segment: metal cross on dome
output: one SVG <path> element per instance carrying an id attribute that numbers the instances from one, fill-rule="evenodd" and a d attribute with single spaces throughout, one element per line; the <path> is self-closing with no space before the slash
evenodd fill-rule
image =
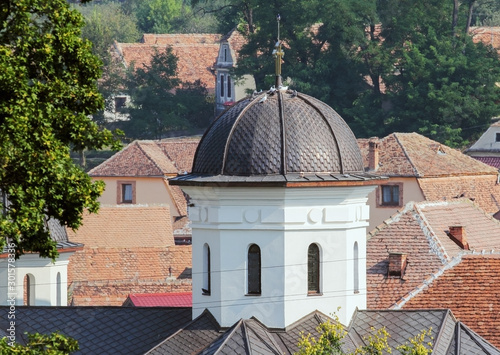
<path id="1" fill-rule="evenodd" d="M 275 48 L 272 53 L 275 57 L 275 63 L 276 87 L 282 86 L 281 85 L 281 66 L 282 58 L 284 57 L 284 53 L 282 49 L 280 38 L 280 22 L 281 18 L 279 14 L 277 15 L 278 31 L 278 37 L 277 41 L 275 45 Z"/>

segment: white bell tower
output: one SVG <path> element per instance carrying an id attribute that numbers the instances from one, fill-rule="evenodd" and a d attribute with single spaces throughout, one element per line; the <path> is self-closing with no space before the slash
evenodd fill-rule
<path id="1" fill-rule="evenodd" d="M 366 230 L 369 213 L 367 198 L 379 178 L 364 172 L 361 154 L 351 130 L 334 110 L 318 99 L 278 87 L 239 101 L 216 120 L 201 139 L 194 161 L 192 173 L 172 179 L 170 184 L 179 185 L 190 197 L 189 217 L 192 222 L 193 282 L 193 318 L 208 309 L 223 327 L 229 327 L 242 318 L 255 317 L 269 327 L 284 328 L 316 309 L 328 315 L 338 310 L 340 321 L 347 325 L 355 308 L 366 309 Z"/>

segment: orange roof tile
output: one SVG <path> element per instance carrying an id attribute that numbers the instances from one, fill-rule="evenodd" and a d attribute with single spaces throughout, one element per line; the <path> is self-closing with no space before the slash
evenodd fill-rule
<path id="1" fill-rule="evenodd" d="M 460 225 L 465 227 L 470 248 L 480 250 L 500 249 L 500 222 L 482 211 L 477 205 L 467 199 L 460 199 L 451 201 L 408 203 L 404 209 L 394 215 L 371 233 L 367 244 L 367 277 L 368 307 L 377 309 L 392 307 L 410 292 L 417 288 L 432 275 L 461 255 L 473 251 L 465 251 L 451 240 L 447 233 L 451 225 Z M 388 259 L 390 252 L 406 254 L 408 262 L 404 276 L 400 278 L 391 278 L 387 277 Z"/>
<path id="2" fill-rule="evenodd" d="M 161 35 L 145 34 L 143 37 L 143 43 L 119 43 L 115 42 L 115 48 L 127 66 L 134 62 L 136 68 L 145 66 L 149 64 L 156 50 L 160 51 L 164 50 L 167 46 L 171 46 L 174 54 L 178 57 L 178 78 L 184 82 L 193 82 L 199 79 L 211 93 L 215 90 L 215 78 L 212 69 L 218 54 L 221 35 L 215 34 L 165 34 Z"/>
<path id="3" fill-rule="evenodd" d="M 469 32 L 473 38 L 474 42 L 481 42 L 486 45 L 490 45 L 494 48 L 500 51 L 500 27 L 471 27 Z"/>
<path id="4" fill-rule="evenodd" d="M 472 199 L 485 211 L 490 214 L 495 213 L 500 210 L 500 186 L 497 182 L 498 177 L 495 175 L 484 175 L 480 176 L 459 176 L 443 178 L 432 178 L 418 179 L 418 183 L 426 200 L 437 200 L 450 199 L 456 197 L 464 197 Z"/>
<path id="5" fill-rule="evenodd" d="M 106 176 L 153 176 L 176 175 L 181 172 L 190 172 L 194 156 L 199 140 L 198 138 L 181 139 L 171 139 L 163 141 L 149 141 L 145 140 L 135 141 L 131 143 L 126 147 L 101 164 L 89 171 L 89 175 L 93 177 Z"/>
<path id="6" fill-rule="evenodd" d="M 68 234 L 73 241 L 83 243 L 86 247 L 127 248 L 156 247 L 165 248 L 174 244 L 172 232 L 170 212 L 168 206 L 119 205 L 115 207 L 101 206 L 99 212 L 95 214 L 84 213 L 83 224 L 77 231 L 68 230 Z"/>
<path id="7" fill-rule="evenodd" d="M 403 176 L 426 177 L 448 176 L 471 175 L 497 175 L 497 170 L 466 155 L 457 150 L 451 148 L 416 133 L 393 133 L 382 139 L 374 138 L 357 140 L 364 157 L 365 167 L 368 167 L 368 141 L 373 140 L 379 142 L 379 168 L 375 171 L 379 174 L 390 176 Z"/>
<path id="8" fill-rule="evenodd" d="M 463 322 L 480 335 L 497 347 L 500 346 L 500 301 L 500 257 L 499 253 L 490 255 L 464 255 L 459 263 L 455 266 L 446 270 L 431 283 L 411 298 L 408 302 L 403 305 L 403 309 L 440 308 L 449 308 L 459 320 Z"/>

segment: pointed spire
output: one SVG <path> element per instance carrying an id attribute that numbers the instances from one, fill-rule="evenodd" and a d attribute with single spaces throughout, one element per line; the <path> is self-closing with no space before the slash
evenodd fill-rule
<path id="1" fill-rule="evenodd" d="M 280 22 L 281 18 L 279 14 L 277 15 L 278 31 L 278 39 L 275 45 L 275 49 L 273 50 L 273 54 L 275 57 L 275 65 L 276 85 L 275 83 L 276 88 L 278 88 L 282 85 L 281 70 L 281 64 L 284 53 L 282 49 L 280 38 Z"/>

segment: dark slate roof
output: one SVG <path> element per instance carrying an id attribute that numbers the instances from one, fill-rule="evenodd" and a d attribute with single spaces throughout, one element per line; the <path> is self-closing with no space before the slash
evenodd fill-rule
<path id="1" fill-rule="evenodd" d="M 219 116 L 206 131 L 200 142 L 195 155 L 192 173 L 173 179 L 175 184 L 183 185 L 199 183 L 222 182 L 252 183 L 280 182 L 313 182 L 362 181 L 374 179 L 374 175 L 365 174 L 362 157 L 354 135 L 342 118 L 328 105 L 312 97 L 289 90 L 270 90 L 239 101 Z"/>
<path id="2" fill-rule="evenodd" d="M 68 336 L 72 337 L 78 341 L 81 350 L 74 354 L 143 354 L 154 346 L 186 324 L 191 320 L 191 308 L 139 307 L 26 307 L 17 306 L 16 311 L 16 323 L 17 341 L 24 341 L 24 332 L 46 334 L 57 331 Z M 9 320 L 7 316 L 10 307 L 0 306 L 0 329 L 7 329 Z"/>
<path id="3" fill-rule="evenodd" d="M 204 313 L 188 324 L 184 328 L 180 328 L 175 333 L 168 337 L 162 342 L 147 352 L 147 354 L 154 355 L 174 355 L 186 353 L 193 354 L 197 354 L 202 351 L 205 347 L 216 339 L 221 335 L 219 332 L 220 328 L 214 317 L 206 310 Z"/>
<path id="4" fill-rule="evenodd" d="M 374 310 L 356 311 L 347 330 L 348 334 L 345 344 L 345 350 L 353 350 L 353 347 L 365 345 L 367 337 L 374 334 L 375 330 L 385 328 L 389 334 L 388 343 L 391 348 L 407 343 L 421 332 L 431 329 L 432 337 L 426 336 L 424 343 L 431 342 L 434 355 L 474 354 L 483 355 L 500 354 L 500 351 L 461 322 L 457 321 L 449 309 L 437 309 L 435 310 Z"/>
<path id="5" fill-rule="evenodd" d="M 330 318 L 319 312 L 314 312 L 310 314 L 283 330 L 270 329 L 255 319 L 243 319 L 237 322 L 229 329 L 221 329 L 209 311 L 205 310 L 201 315 L 184 328 L 180 330 L 149 351 L 147 355 L 201 354 L 205 355 L 218 354 L 280 354 L 293 354 L 299 350 L 298 343 L 302 333 L 317 336 L 316 326 Z"/>

